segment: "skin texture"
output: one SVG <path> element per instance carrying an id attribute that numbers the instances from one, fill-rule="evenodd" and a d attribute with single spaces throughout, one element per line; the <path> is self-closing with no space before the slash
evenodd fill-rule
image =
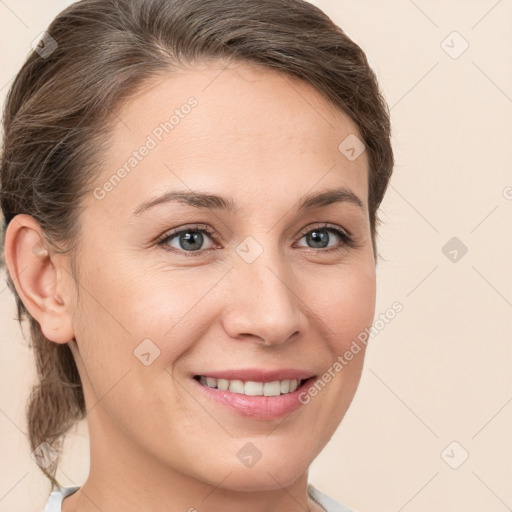
<path id="1" fill-rule="evenodd" d="M 178 75 L 165 75 L 151 81 L 119 111 L 103 173 L 94 185 L 101 187 L 161 123 L 193 95 L 198 104 L 101 200 L 91 193 L 82 198 L 81 226 L 83 239 L 77 256 L 78 275 L 73 276 L 68 255 L 34 251 L 43 239 L 36 221 L 23 214 L 10 223 L 6 238 L 6 259 L 12 276 L 27 268 L 15 281 L 18 292 L 48 339 L 58 343 L 70 343 L 84 387 L 91 446 L 91 473 L 79 492 L 63 500 L 63 511 L 184 511 L 194 507 L 200 511 L 282 511 L 322 510 L 306 494 L 308 467 L 335 432 L 354 397 L 363 368 L 364 348 L 307 404 L 283 418 L 264 420 L 245 417 L 220 406 L 200 394 L 191 375 L 236 368 L 302 368 L 321 376 L 350 346 L 359 333 L 372 324 L 375 307 L 375 267 L 367 205 L 368 184 L 366 152 L 352 162 L 337 149 L 341 141 L 351 133 L 359 135 L 352 120 L 331 106 L 314 88 L 298 79 L 238 62 L 225 68 L 218 62 L 197 64 Z M 133 216 L 137 205 L 166 191 L 191 189 L 231 197 L 239 211 L 233 213 L 198 208 L 174 202 L 164 203 Z M 364 211 L 350 203 L 338 203 L 304 212 L 295 211 L 300 197 L 345 185 L 363 201 Z M 215 235 L 204 234 L 203 246 L 192 257 L 177 236 L 166 244 L 173 252 L 156 243 L 157 238 L 175 227 L 193 227 L 197 222 L 209 226 Z M 316 247 L 304 234 L 326 221 L 348 231 L 357 239 L 358 248 L 344 247 L 341 239 L 327 230 L 329 247 L 342 247 L 338 252 Z M 147 367 L 133 353 L 144 339 L 151 339 L 161 352 Z M 248 264 L 235 249 L 251 236 L 263 250 L 256 260 Z M 236 453 L 251 441 L 263 457 L 250 469 L 242 464 Z"/>

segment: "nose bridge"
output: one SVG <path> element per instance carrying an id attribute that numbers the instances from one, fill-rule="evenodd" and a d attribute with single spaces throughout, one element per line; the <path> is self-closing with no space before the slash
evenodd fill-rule
<path id="1" fill-rule="evenodd" d="M 294 291 L 294 281 L 293 274 L 277 244 L 270 245 L 268 241 L 273 237 L 269 235 L 266 239 L 266 244 L 260 243 L 251 237 L 247 237 L 236 249 L 237 254 L 235 258 L 233 277 L 233 293 L 235 298 L 226 326 L 230 333 L 234 337 L 251 334 L 259 337 L 269 344 L 283 343 L 297 331 L 301 330 L 301 317 L 300 302 Z"/>

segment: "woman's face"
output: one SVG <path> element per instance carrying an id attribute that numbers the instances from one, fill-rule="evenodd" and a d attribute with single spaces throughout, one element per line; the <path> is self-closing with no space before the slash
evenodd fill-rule
<path id="1" fill-rule="evenodd" d="M 364 347 L 349 361 L 344 357 L 359 333 L 372 324 L 375 304 L 375 265 L 368 214 L 368 159 L 354 144 L 357 128 L 348 117 L 333 109 L 317 91 L 300 80 L 241 64 L 224 69 L 219 63 L 202 64 L 178 75 L 159 77 L 120 110 L 102 175 L 84 200 L 81 221 L 83 236 L 76 280 L 67 282 L 81 297 L 69 306 L 77 347 L 71 342 L 85 390 L 92 450 L 91 466 L 109 461 L 121 472 L 175 471 L 212 485 L 239 490 L 268 490 L 291 484 L 302 475 L 333 434 L 354 397 L 363 367 Z M 306 201 L 313 196 L 344 188 L 333 200 Z M 292 393 L 295 381 L 311 379 Z M 354 245 L 334 230 L 351 235 Z"/>

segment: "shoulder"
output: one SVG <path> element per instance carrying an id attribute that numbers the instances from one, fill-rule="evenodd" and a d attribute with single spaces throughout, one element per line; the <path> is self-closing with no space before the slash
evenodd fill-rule
<path id="1" fill-rule="evenodd" d="M 323 507 L 327 512 L 358 512 L 353 509 L 349 508 L 330 497 L 326 494 L 320 491 L 311 484 L 308 484 L 308 493 L 311 498 L 317 503 Z"/>
<path id="2" fill-rule="evenodd" d="M 50 493 L 48 500 L 45 507 L 44 512 L 61 512 L 61 507 L 63 499 L 77 491 L 80 488 L 77 486 L 70 487 L 60 487 Z"/>

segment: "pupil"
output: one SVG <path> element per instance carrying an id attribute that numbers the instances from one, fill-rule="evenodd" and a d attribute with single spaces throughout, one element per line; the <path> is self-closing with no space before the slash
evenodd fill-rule
<path id="1" fill-rule="evenodd" d="M 328 236 L 326 232 L 327 231 L 312 231 L 311 234 L 312 235 L 308 238 L 313 241 L 313 244 L 316 244 L 321 243 L 319 244 L 323 247 L 327 246 L 325 245 L 321 245 L 322 243 L 323 242 L 328 243 Z M 320 245 L 315 245 L 316 248 Z"/>
<path id="2" fill-rule="evenodd" d="M 191 231 L 186 233 L 180 237 L 181 242 L 185 242 L 185 246 L 186 247 L 182 247 L 187 249 L 186 244 L 191 243 L 193 244 L 195 242 L 197 245 L 197 247 L 189 247 L 189 249 L 196 250 L 200 248 L 202 244 L 203 239 L 203 235 L 200 232 L 196 231 Z"/>

